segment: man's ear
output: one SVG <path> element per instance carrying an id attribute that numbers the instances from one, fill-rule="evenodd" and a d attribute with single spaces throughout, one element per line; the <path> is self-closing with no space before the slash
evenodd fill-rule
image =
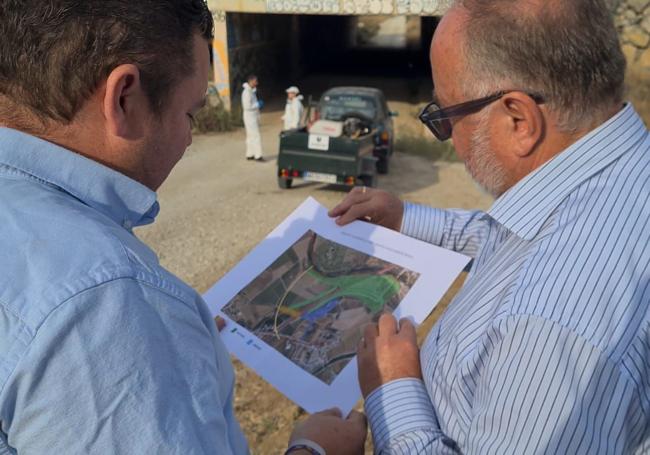
<path id="1" fill-rule="evenodd" d="M 136 139 L 142 136 L 144 123 L 147 119 L 147 99 L 142 87 L 139 68 L 132 64 L 123 64 L 112 70 L 107 79 L 103 103 L 103 108 L 107 131 L 111 134 L 126 139 Z"/>
<path id="2" fill-rule="evenodd" d="M 545 119 L 538 104 L 524 92 L 509 92 L 501 98 L 500 105 L 509 134 L 513 152 L 520 158 L 526 157 L 533 153 L 537 146 L 541 141 L 545 133 Z"/>

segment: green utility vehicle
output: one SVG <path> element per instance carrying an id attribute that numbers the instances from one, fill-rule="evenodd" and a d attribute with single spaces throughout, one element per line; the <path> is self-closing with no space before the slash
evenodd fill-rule
<path id="1" fill-rule="evenodd" d="M 363 87 L 337 87 L 326 91 L 316 105 L 309 104 L 302 127 L 281 132 L 278 161 L 278 183 L 281 188 L 290 188 L 294 179 L 299 179 L 332 184 L 376 186 L 376 173 L 383 174 L 388 172 L 393 149 L 394 130 L 392 117 L 398 114 L 389 111 L 383 94 L 379 89 Z"/>

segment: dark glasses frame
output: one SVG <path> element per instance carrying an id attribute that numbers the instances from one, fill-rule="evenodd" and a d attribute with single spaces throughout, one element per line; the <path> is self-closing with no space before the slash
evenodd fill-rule
<path id="1" fill-rule="evenodd" d="M 446 141 L 451 137 L 453 128 L 450 119 L 454 117 L 459 117 L 469 115 L 477 112 L 505 95 L 518 90 L 507 90 L 505 91 L 500 91 L 482 98 L 477 99 L 450 106 L 446 108 L 442 108 L 434 101 L 425 106 L 419 115 L 420 122 L 424 123 L 439 141 Z M 543 103 L 544 101 L 542 96 L 535 94 L 524 92 L 537 103 Z"/>

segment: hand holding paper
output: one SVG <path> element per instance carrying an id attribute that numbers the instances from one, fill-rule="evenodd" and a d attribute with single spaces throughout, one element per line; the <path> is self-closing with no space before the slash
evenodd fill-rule
<path id="1" fill-rule="evenodd" d="M 358 360 L 359 380 L 363 397 L 365 398 L 378 387 L 394 380 L 405 378 L 422 378 L 415 328 L 409 320 L 405 319 L 401 320 L 398 327 L 396 319 L 390 314 L 383 314 L 380 318 L 378 324 L 372 324 L 366 327 L 363 338 L 358 348 Z"/>
<path id="2" fill-rule="evenodd" d="M 403 203 L 399 198 L 385 191 L 366 187 L 357 187 L 352 189 L 342 202 L 335 207 L 328 213 L 330 217 L 336 218 L 336 223 L 341 226 L 346 225 L 356 220 L 364 220 L 372 223 L 395 231 L 399 231 L 401 227 L 403 214 L 404 210 Z"/>
<path id="3" fill-rule="evenodd" d="M 416 325 L 423 321 L 470 259 L 382 227 L 357 221 L 339 227 L 322 206 L 310 197 L 204 296 L 213 314 L 222 316 L 228 324 L 219 335 L 229 350 L 284 394 L 310 413 L 337 406 L 346 416 L 362 394 L 358 383 L 356 354 L 365 326 L 377 323 L 383 313 L 393 313 L 397 318 L 410 317 Z M 408 359 L 417 359 L 417 347 L 410 343 L 408 324 L 402 327 L 398 341 L 411 350 Z M 371 204 L 378 204 L 387 196 L 377 191 Z M 419 374 L 419 368 L 409 364 L 407 374 Z M 372 388 L 381 382 L 368 375 L 368 382 Z M 373 350 L 362 361 L 371 363 Z M 357 191 L 357 197 L 376 193 Z M 382 375 L 387 378 L 383 364 L 378 364 Z M 380 330 L 379 343 L 384 341 L 384 330 Z M 374 352 L 385 352 L 377 345 Z M 391 319 L 382 318 L 382 325 Z"/>

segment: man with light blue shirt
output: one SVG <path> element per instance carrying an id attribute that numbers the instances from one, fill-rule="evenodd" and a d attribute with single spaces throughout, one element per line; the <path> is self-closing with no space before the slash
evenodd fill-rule
<path id="1" fill-rule="evenodd" d="M 234 375 L 230 360 L 205 303 L 194 290 L 159 265 L 156 254 L 134 236 L 132 228 L 153 222 L 159 209 L 155 193 L 191 142 L 191 119 L 205 102 L 213 22 L 204 0 L 88 0 L 82 1 L 0 0 L 0 351 L 0 454 L 247 454 L 249 449 L 232 410 Z M 288 453 L 303 454 L 323 452 L 352 454 L 362 450 L 366 432 L 365 418 L 357 412 L 344 419 L 333 410 L 312 415 L 294 430 Z"/>
<path id="2" fill-rule="evenodd" d="M 441 210 L 403 202 L 380 190 L 356 189 L 330 213 L 341 225 L 362 217 L 414 237 L 470 256 L 474 259 L 464 285 L 418 351 L 413 326 L 386 315 L 366 330 L 359 351 L 359 376 L 377 454 L 589 454 L 650 453 L 650 134 L 630 104 L 622 104 L 625 63 L 607 4 L 598 0 L 549 1 L 459 0 L 440 22 L 430 49 L 436 100 L 425 108 L 419 117 L 439 140 L 453 138 L 455 147 L 474 179 L 497 198 L 489 211 Z"/>

